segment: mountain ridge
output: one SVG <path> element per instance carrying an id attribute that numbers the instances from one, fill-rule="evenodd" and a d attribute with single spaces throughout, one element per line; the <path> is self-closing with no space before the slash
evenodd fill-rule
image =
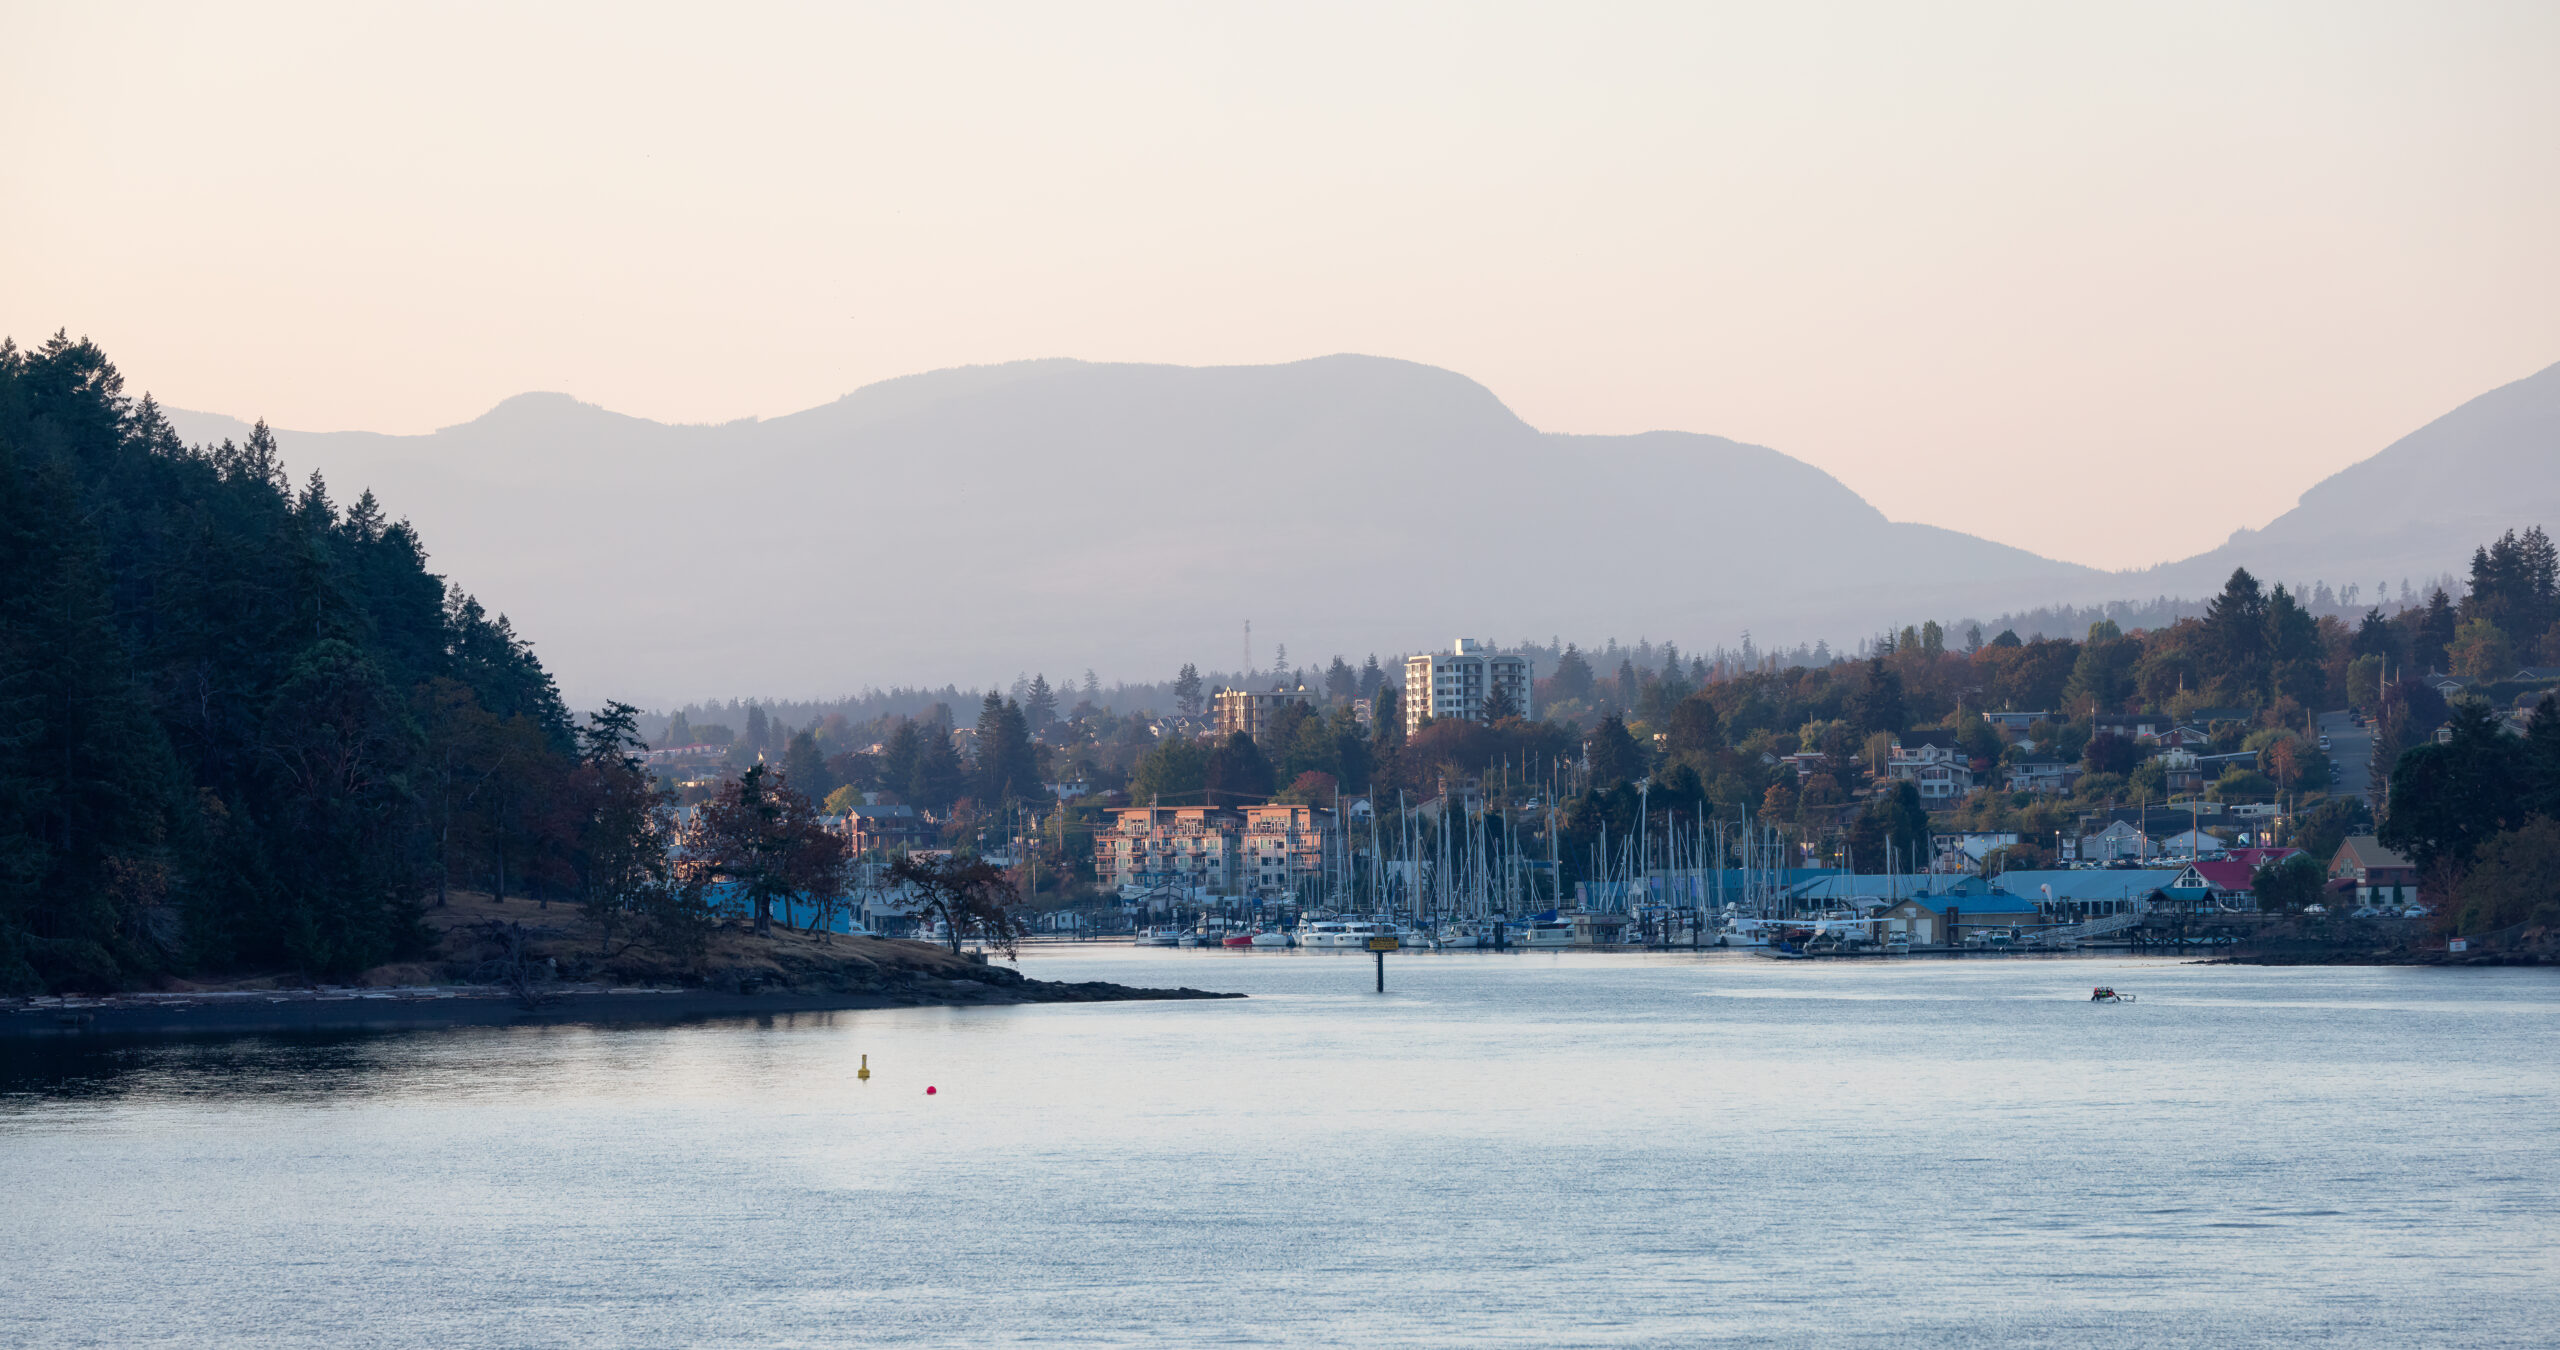
<path id="1" fill-rule="evenodd" d="M 901 375 L 793 414 L 712 424 L 660 424 L 557 393 L 518 394 L 473 420 L 420 435 L 277 432 L 295 473 L 317 466 L 345 494 L 378 476 L 386 498 L 406 504 L 460 585 L 507 598 L 573 691 L 617 689 L 669 701 L 754 685 L 821 694 L 875 683 L 1009 678 L 1018 668 L 1101 669 L 1140 678 L 1188 660 L 1222 661 L 1244 622 L 1304 655 L 1412 651 L 1468 635 L 1668 636 L 1684 642 L 1848 640 L 1917 620 L 2132 597 L 2158 588 L 2208 594 L 2258 539 L 2336 534 L 2293 519 L 2374 460 L 2485 426 L 2510 440 L 2560 426 L 2560 366 L 2495 391 L 2326 480 L 2257 535 L 2150 569 L 2107 573 L 1936 525 L 1895 521 L 1824 470 L 1775 449 L 1683 430 L 1611 435 L 1540 432 L 1466 375 L 1408 361 L 1344 353 L 1273 365 L 1201 367 L 1046 358 Z M 190 441 L 246 434 L 238 420 L 172 409 L 171 420 Z M 2307 582 L 2314 573 L 2261 560 L 2252 570 Z M 2413 538 L 2412 556 L 2447 545 Z"/>

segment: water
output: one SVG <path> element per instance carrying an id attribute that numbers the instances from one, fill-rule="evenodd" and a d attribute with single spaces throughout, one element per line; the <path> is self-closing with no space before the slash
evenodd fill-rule
<path id="1" fill-rule="evenodd" d="M 1381 998 L 1364 955 L 1147 951 L 1115 947 L 1025 958 L 1034 975 L 1247 989 L 1250 1001 L 850 1013 L 669 1028 L 509 1030 L 45 1048 L 0 1043 L 0 1343 L 36 1346 L 1630 1345 L 2546 1345 L 2560 1307 L 2559 977 L 2538 970 L 2250 969 L 2102 959 L 1783 963 L 1745 956 L 1397 955 Z M 2099 982 L 2139 993 L 2134 1005 L 2087 1004 Z"/>

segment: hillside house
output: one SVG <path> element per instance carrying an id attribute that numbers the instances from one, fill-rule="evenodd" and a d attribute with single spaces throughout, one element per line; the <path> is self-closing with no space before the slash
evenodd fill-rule
<path id="1" fill-rule="evenodd" d="M 2080 767 L 2077 762 L 2038 756 L 2025 756 L 2014 761 L 2007 772 L 2008 791 L 2066 795 L 2080 776 Z"/>
<path id="2" fill-rule="evenodd" d="M 2326 871 L 2333 884 L 2344 882 L 2358 905 L 2377 905 L 2395 908 L 2418 904 L 2418 874 L 2415 865 L 2403 856 L 2382 846 L 2374 835 L 2347 837 L 2333 856 Z"/>
<path id="3" fill-rule="evenodd" d="M 1962 750 L 1952 745 L 1930 741 L 1906 748 L 1897 738 L 1890 745 L 1887 774 L 1890 779 L 1914 783 L 1924 807 L 1934 808 L 1952 805 L 1974 789 L 1973 773 Z"/>

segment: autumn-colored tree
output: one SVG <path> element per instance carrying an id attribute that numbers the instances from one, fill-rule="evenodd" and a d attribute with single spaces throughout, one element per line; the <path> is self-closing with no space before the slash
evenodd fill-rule
<path id="1" fill-rule="evenodd" d="M 748 907 L 757 933 L 769 932 L 775 902 L 804 897 L 824 907 L 843 894 L 844 839 L 823 828 L 813 804 L 770 765 L 758 764 L 727 785 L 705 808 L 696 857 L 712 879 L 732 885 Z"/>
<path id="2" fill-rule="evenodd" d="M 911 912 L 923 925 L 942 924 L 949 951 L 958 955 L 965 941 L 977 940 L 1013 959 L 1019 939 L 1030 930 L 1020 910 L 1020 892 L 1006 870 L 984 860 L 951 856 L 906 855 L 891 863 L 890 877 L 908 889 Z"/>

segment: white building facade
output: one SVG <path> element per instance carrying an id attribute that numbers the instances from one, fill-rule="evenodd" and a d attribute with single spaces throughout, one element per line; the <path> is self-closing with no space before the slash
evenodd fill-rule
<path id="1" fill-rule="evenodd" d="M 1417 654 L 1406 658 L 1402 716 L 1407 734 L 1418 731 L 1425 719 L 1484 721 L 1486 703 L 1500 689 L 1521 717 L 1533 717 L 1531 674 L 1525 657 L 1499 654 L 1476 639 L 1460 638 L 1445 652 Z"/>

